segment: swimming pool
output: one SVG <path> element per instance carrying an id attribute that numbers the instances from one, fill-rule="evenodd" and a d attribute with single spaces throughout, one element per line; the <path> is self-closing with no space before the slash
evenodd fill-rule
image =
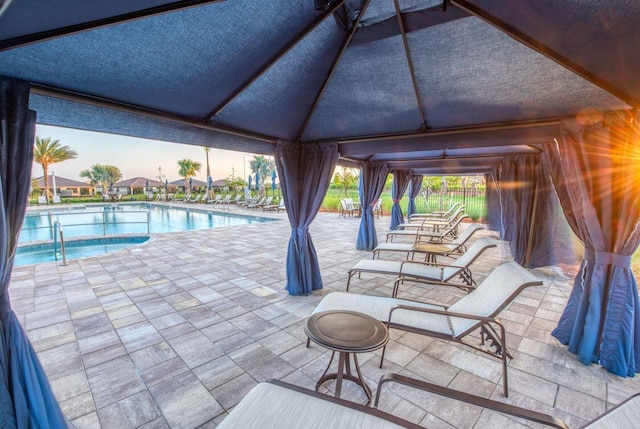
<path id="1" fill-rule="evenodd" d="M 108 253 L 148 241 L 148 236 L 140 237 L 108 237 L 93 239 L 79 240 L 66 242 L 65 247 L 65 255 L 68 260 Z M 47 243 L 41 244 L 25 245 L 18 248 L 15 255 L 14 266 L 20 266 L 38 263 L 56 261 L 62 261 L 62 253 L 59 244 Z"/>
<path id="2" fill-rule="evenodd" d="M 206 210 L 190 207 L 181 207 L 134 203 L 88 206 L 72 206 L 41 211 L 27 212 L 19 238 L 19 246 L 15 265 L 23 265 L 54 260 L 53 241 L 56 234 L 54 225 L 58 222 L 62 228 L 67 246 L 75 248 L 67 252 L 67 259 L 71 259 L 109 252 L 140 243 L 133 235 L 144 235 L 164 233 L 206 229 L 271 221 L 276 219 L 230 213 L 210 212 Z M 118 243 L 111 240 L 116 236 L 120 239 Z"/>

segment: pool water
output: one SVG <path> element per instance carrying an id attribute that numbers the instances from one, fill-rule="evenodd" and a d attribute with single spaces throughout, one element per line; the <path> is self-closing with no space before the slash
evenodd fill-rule
<path id="1" fill-rule="evenodd" d="M 67 260 L 107 253 L 144 242 L 149 238 L 147 234 L 153 234 L 197 230 L 239 225 L 270 221 L 275 219 L 231 213 L 214 213 L 191 207 L 173 207 L 150 204 L 112 204 L 103 206 L 72 206 L 61 209 L 27 212 L 19 238 L 19 245 L 14 266 L 25 265 L 55 260 L 53 238 L 55 234 L 54 224 L 58 221 L 63 230 Z M 62 259 L 58 251 L 58 260 Z"/>
<path id="2" fill-rule="evenodd" d="M 108 253 L 148 241 L 149 237 L 109 237 L 105 238 L 65 242 L 65 255 L 68 260 Z M 19 247 L 16 252 L 14 266 L 20 266 L 38 263 L 56 261 L 63 261 L 62 253 L 59 245 L 49 244 L 28 245 Z"/>

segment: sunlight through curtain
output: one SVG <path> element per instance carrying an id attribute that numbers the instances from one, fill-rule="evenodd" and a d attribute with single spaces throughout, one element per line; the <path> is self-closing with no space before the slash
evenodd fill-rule
<path id="1" fill-rule="evenodd" d="M 309 227 L 321 206 L 325 195 L 330 184 L 331 178 L 339 157 L 338 146 L 335 142 L 319 144 L 300 144 L 292 142 L 278 141 L 276 147 L 275 160 L 287 214 L 292 228 L 289 242 L 286 265 L 287 275 L 287 281 L 286 288 L 291 295 L 309 295 L 314 291 L 323 287 L 317 255 L 309 233 Z"/>
<path id="2" fill-rule="evenodd" d="M 66 421 L 53 394 L 43 369 L 25 333 L 12 310 L 8 291 L 18 238 L 26 210 L 35 135 L 35 112 L 28 110 L 29 84 L 0 76 L 0 357 L 2 369 L 0 373 L 0 428 L 66 427 Z"/>
<path id="3" fill-rule="evenodd" d="M 640 370 L 640 305 L 636 281 L 630 267 L 632 255 L 640 243 L 640 129 L 637 115 L 629 112 L 612 112 L 605 114 L 595 111 L 585 111 L 574 120 L 565 124 L 566 133 L 554 143 L 546 146 L 544 159 L 548 166 L 564 212 L 573 231 L 585 245 L 585 255 L 566 307 L 556 329 L 552 333 L 562 344 L 568 344 L 569 351 L 576 353 L 580 362 L 586 364 L 599 362 L 608 371 L 621 376 L 632 376 Z"/>

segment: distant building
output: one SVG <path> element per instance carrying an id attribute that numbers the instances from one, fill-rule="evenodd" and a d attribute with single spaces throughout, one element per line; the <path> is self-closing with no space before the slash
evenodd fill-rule
<path id="1" fill-rule="evenodd" d="M 205 191 L 207 187 L 207 182 L 193 178 L 192 179 L 192 185 L 194 191 Z M 182 192 L 186 191 L 185 190 L 185 179 L 179 179 L 169 183 L 169 187 L 174 186 Z"/>
<path id="2" fill-rule="evenodd" d="M 158 191 L 165 186 L 165 183 L 152 179 L 141 177 L 136 177 L 134 178 L 120 181 L 113 185 L 114 191 L 115 191 L 123 195 L 142 194 L 145 192 L 149 192 Z M 172 188 L 171 184 L 169 184 L 170 193 Z"/>
<path id="3" fill-rule="evenodd" d="M 90 196 L 94 195 L 96 191 L 95 186 L 88 183 L 78 181 L 55 175 L 56 194 L 62 197 L 71 197 Z M 44 176 L 35 178 L 36 187 L 33 191 L 42 194 L 44 191 Z M 48 184 L 50 192 L 53 193 L 54 180 L 52 175 L 48 175 Z"/>

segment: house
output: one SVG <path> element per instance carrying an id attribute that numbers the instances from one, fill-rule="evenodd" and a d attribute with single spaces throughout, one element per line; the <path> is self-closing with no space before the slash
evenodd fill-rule
<path id="1" fill-rule="evenodd" d="M 55 180 L 56 194 L 65 197 L 71 197 L 90 196 L 96 193 L 96 187 L 88 183 L 78 181 L 55 175 Z M 44 176 L 35 178 L 35 187 L 34 192 L 41 193 L 44 191 Z M 49 189 L 53 194 L 54 180 L 54 175 L 48 175 L 48 183 Z"/>

